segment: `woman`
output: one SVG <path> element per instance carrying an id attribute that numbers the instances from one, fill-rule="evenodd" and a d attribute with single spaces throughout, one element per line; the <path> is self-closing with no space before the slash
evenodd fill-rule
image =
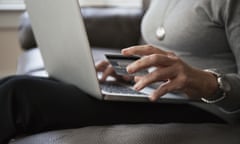
<path id="1" fill-rule="evenodd" d="M 238 92 L 240 85 L 239 68 L 240 70 L 240 2 L 237 0 L 193 0 L 189 1 L 181 0 L 154 0 L 151 5 L 143 20 L 142 27 L 142 33 L 146 41 L 152 45 L 135 46 L 122 50 L 122 55 L 143 55 L 141 59 L 131 64 L 127 68 L 128 73 L 133 73 L 139 70 L 153 66 L 157 67 L 154 71 L 147 75 L 133 78 L 136 82 L 135 89 L 139 90 L 148 85 L 154 82 L 165 81 L 164 85 L 159 85 L 155 92 L 151 93 L 150 100 L 154 101 L 167 92 L 178 91 L 185 93 L 190 97 L 201 99 L 209 103 L 214 103 L 228 112 L 237 113 L 240 107 L 240 100 Z M 173 122 L 223 122 L 222 120 L 208 113 L 194 107 L 182 104 L 133 103 L 127 102 L 108 102 L 95 100 L 75 87 L 50 79 L 22 76 L 14 76 L 5 78 L 0 81 L 0 113 L 1 117 L 0 122 L 0 132 L 1 134 L 0 143 L 5 143 L 12 137 L 20 133 L 34 133 L 47 130 L 78 127 L 96 125 L 101 125 L 125 123 L 150 123 Z M 112 75 L 117 76 L 107 61 L 103 61 L 96 66 L 97 70 L 103 72 L 103 76 L 101 80 L 105 80 L 107 76 Z M 221 73 L 211 70 L 204 69 L 214 68 L 222 72 Z M 100 118 L 97 114 L 101 114 Z"/>
<path id="2" fill-rule="evenodd" d="M 148 67 L 155 66 L 159 68 L 150 74 L 143 77 L 135 77 L 136 82 L 135 87 L 137 91 L 152 83 L 157 81 L 168 80 L 165 84 L 160 86 L 151 96 L 151 100 L 155 101 L 158 98 L 168 92 L 175 91 L 180 91 L 185 93 L 190 97 L 195 97 L 200 98 L 206 102 L 211 103 L 215 103 L 227 111 L 238 111 L 240 107 L 240 99 L 238 90 L 240 87 L 240 77 L 239 73 L 240 65 L 240 22 L 238 19 L 240 16 L 239 2 L 235 0 L 225 0 L 223 1 L 211 0 L 189 1 L 177 0 L 166 1 L 162 0 L 160 1 L 154 0 L 151 5 L 142 23 L 142 32 L 145 40 L 152 45 L 139 46 L 131 47 L 122 51 L 122 55 L 139 55 L 146 56 L 132 64 L 127 68 L 129 73 L 132 73 Z M 105 73 L 108 75 L 110 70 Z"/>

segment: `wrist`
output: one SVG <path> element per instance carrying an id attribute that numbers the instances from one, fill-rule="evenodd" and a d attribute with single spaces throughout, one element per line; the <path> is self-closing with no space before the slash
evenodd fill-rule
<path id="1" fill-rule="evenodd" d="M 202 85 L 206 86 L 204 88 L 205 92 L 203 96 L 202 94 L 202 97 L 207 99 L 213 97 L 211 96 L 215 95 L 216 92 L 219 86 L 218 87 L 217 76 L 207 70 L 202 71 L 206 74 L 204 81 L 204 84 Z"/>
<path id="2" fill-rule="evenodd" d="M 207 103 L 216 103 L 221 101 L 225 98 L 227 94 L 230 90 L 231 88 L 229 83 L 225 80 L 225 76 L 221 73 L 214 69 L 208 69 L 204 70 L 204 71 L 213 76 L 214 76 L 214 81 L 208 81 L 211 82 L 215 83 L 215 86 L 211 87 L 213 88 L 211 93 L 209 94 L 211 95 L 205 95 L 205 96 L 201 98 L 201 100 Z"/>
<path id="3" fill-rule="evenodd" d="M 211 97 L 214 93 L 218 87 L 217 81 L 215 76 L 214 75 L 210 73 L 199 69 L 193 68 L 192 67 L 190 74 L 192 75 L 188 75 L 188 82 L 185 90 L 183 91 L 190 97 L 196 99 L 201 99 L 204 95 L 204 98 Z"/>

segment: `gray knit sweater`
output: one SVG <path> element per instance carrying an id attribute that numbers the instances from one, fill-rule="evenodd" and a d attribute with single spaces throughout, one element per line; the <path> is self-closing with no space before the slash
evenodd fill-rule
<path id="1" fill-rule="evenodd" d="M 216 104 L 231 113 L 240 109 L 240 0 L 153 0 L 142 22 L 142 33 L 145 40 L 149 43 L 158 47 L 173 51 L 174 51 L 186 62 L 191 65 L 200 69 L 215 68 L 226 74 L 227 79 L 231 85 L 231 90 L 226 99 Z M 166 32 L 165 40 L 159 40 L 156 36 L 156 30 L 162 25 L 164 25 Z"/>

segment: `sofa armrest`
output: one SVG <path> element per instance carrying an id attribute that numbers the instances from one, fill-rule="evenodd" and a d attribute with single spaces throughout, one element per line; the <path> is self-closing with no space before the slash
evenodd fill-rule
<path id="1" fill-rule="evenodd" d="M 20 45 L 23 50 L 27 50 L 32 49 L 37 47 L 37 44 L 32 30 L 28 14 L 29 13 L 25 12 L 20 16 L 20 23 L 18 28 L 18 32 Z"/>
<path id="2" fill-rule="evenodd" d="M 143 12 L 141 8 L 134 8 L 110 7 L 83 7 L 81 10 L 84 19 L 89 40 L 91 46 L 99 47 L 112 48 L 121 48 L 136 44 L 139 42 L 140 34 L 140 25 Z M 19 33 L 19 38 L 21 46 L 24 50 L 31 49 L 37 47 L 37 44 L 33 34 L 28 14 L 25 11 L 20 18 Z"/>

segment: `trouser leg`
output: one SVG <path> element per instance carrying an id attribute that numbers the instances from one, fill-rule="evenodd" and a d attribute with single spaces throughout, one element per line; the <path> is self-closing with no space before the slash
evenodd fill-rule
<path id="1" fill-rule="evenodd" d="M 219 120 L 218 118 L 197 108 L 182 104 L 170 104 L 148 103 L 120 102 L 112 102 L 102 101 L 95 99 L 73 86 L 48 79 L 24 76 L 19 76 L 15 77 L 7 78 L 0 81 L 0 114 L 1 118 L 0 123 L 0 130 L 1 136 L 0 141 L 8 139 L 19 133 L 34 133 L 49 130 L 68 128 L 74 128 L 86 126 L 97 125 L 122 124 L 149 123 L 183 122 L 215 122 Z"/>

